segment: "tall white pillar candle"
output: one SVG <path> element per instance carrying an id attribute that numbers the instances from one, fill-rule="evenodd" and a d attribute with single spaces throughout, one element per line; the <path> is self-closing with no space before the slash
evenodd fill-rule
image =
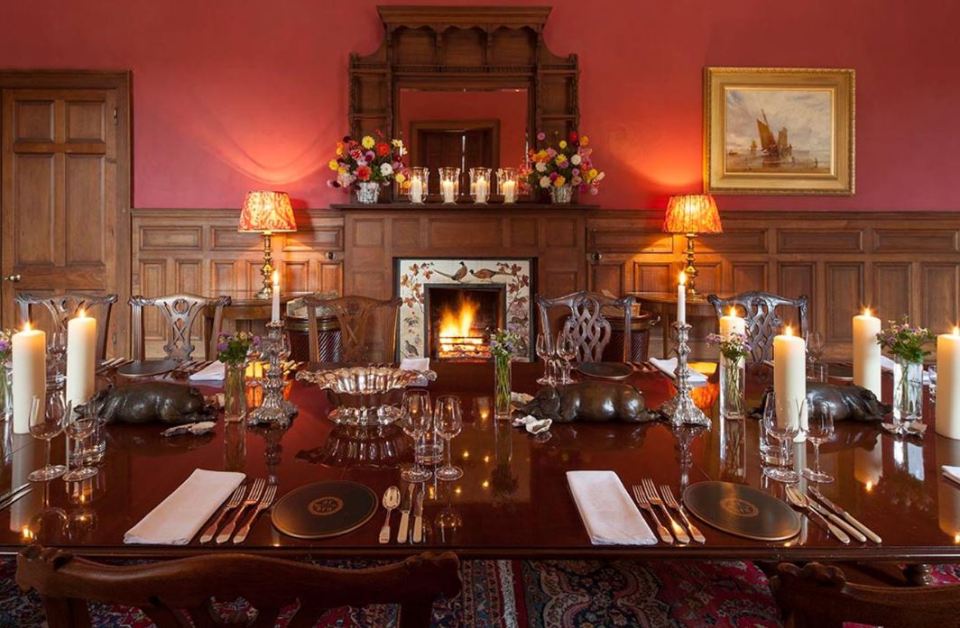
<path id="1" fill-rule="evenodd" d="M 412 203 L 418 204 L 423 202 L 423 186 L 420 177 L 414 177 L 411 179 L 410 190 L 410 199 Z"/>
<path id="2" fill-rule="evenodd" d="M 732 334 L 738 334 L 742 336 L 746 336 L 746 323 L 745 319 L 739 316 L 734 308 L 730 308 L 729 313 L 721 317 L 719 323 L 719 335 L 726 338 Z"/>
<path id="3" fill-rule="evenodd" d="M 95 385 L 97 321 L 80 310 L 78 316 L 68 321 L 67 332 L 66 400 L 74 405 L 84 404 L 93 396 Z"/>
<path id="4" fill-rule="evenodd" d="M 677 322 L 681 324 L 686 324 L 686 284 L 687 278 L 685 273 L 680 272 L 677 290 Z"/>
<path id="5" fill-rule="evenodd" d="M 774 386 L 777 405 L 777 423 L 783 427 L 794 426 L 805 432 L 807 428 L 806 386 L 805 343 L 803 339 L 793 335 L 792 330 L 788 325 L 784 334 L 775 336 L 773 345 L 774 367 Z"/>
<path id="6" fill-rule="evenodd" d="M 35 396 L 41 403 L 40 413 L 44 412 L 46 385 L 46 335 L 42 330 L 32 329 L 27 322 L 23 330 L 12 336 L 12 348 L 14 411 L 14 434 L 26 434 L 30 432 L 30 418 L 32 402 Z"/>
<path id="7" fill-rule="evenodd" d="M 937 397 L 935 407 L 935 429 L 938 434 L 953 439 L 960 439 L 960 329 L 955 327 L 951 334 L 940 334 L 937 339 L 937 378 L 936 387 Z"/>
<path id="8" fill-rule="evenodd" d="M 516 185 L 515 181 L 511 180 L 506 180 L 501 184 L 502 189 L 502 193 L 504 197 L 504 203 L 514 203 L 516 199 Z"/>
<path id="9" fill-rule="evenodd" d="M 279 272 L 275 270 L 272 276 L 272 287 L 273 285 L 272 296 L 271 321 L 277 324 L 280 320 L 280 287 Z"/>
<path id="10" fill-rule="evenodd" d="M 877 335 L 881 330 L 881 323 L 880 319 L 872 315 L 870 309 L 865 309 L 863 314 L 854 316 L 853 321 L 853 384 L 871 390 L 879 399 L 881 395 L 881 348 L 877 340 Z"/>

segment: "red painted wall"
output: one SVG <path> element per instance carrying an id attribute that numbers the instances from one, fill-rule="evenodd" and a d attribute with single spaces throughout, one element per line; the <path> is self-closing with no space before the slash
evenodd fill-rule
<path id="1" fill-rule="evenodd" d="M 593 0 L 556 0 L 546 35 L 555 52 L 580 54 L 582 129 L 593 137 L 596 162 L 608 172 L 606 187 L 596 199 L 608 208 L 663 207 L 667 195 L 701 189 L 702 69 L 705 65 L 853 67 L 857 72 L 857 194 L 852 197 L 722 197 L 721 208 L 909 210 L 960 210 L 956 179 L 960 166 L 960 40 L 955 31 L 960 19 L 960 3 L 953 0 L 807 0 L 785 3 L 762 0 Z M 348 53 L 373 51 L 381 36 L 375 1 L 259 0 L 7 0 L 0 14 L 0 68 L 128 68 L 134 75 L 134 205 L 141 207 L 237 207 L 246 190 L 265 186 L 289 190 L 302 206 L 322 207 L 343 197 L 325 186 L 332 144 L 346 127 L 346 72 Z"/>

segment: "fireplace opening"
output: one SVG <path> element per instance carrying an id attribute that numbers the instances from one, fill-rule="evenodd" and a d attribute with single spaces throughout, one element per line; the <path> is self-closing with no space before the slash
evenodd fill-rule
<path id="1" fill-rule="evenodd" d="M 461 361 L 486 360 L 490 359 L 489 335 L 491 331 L 504 326 L 505 308 L 505 287 L 501 285 L 443 285 L 426 285 L 425 297 L 427 334 L 431 358 L 441 360 L 457 360 Z"/>

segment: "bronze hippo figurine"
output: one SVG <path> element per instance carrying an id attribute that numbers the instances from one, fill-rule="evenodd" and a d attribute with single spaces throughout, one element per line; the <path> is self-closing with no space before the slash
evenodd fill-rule
<path id="1" fill-rule="evenodd" d="M 197 388 L 171 382 L 151 381 L 104 389 L 95 394 L 86 405 L 94 410 L 107 422 L 144 423 L 155 421 L 171 424 L 181 424 L 213 419 L 216 414 L 215 409 L 206 403 L 203 396 Z"/>
<path id="2" fill-rule="evenodd" d="M 591 422 L 616 421 L 631 422 L 642 422 L 656 420 L 656 415 L 647 411 L 642 393 L 632 385 L 616 382 L 585 381 L 556 387 L 544 387 L 539 390 L 533 400 L 521 407 L 520 411 L 534 416 L 540 419 L 548 418 L 556 422 L 586 421 Z"/>
<path id="3" fill-rule="evenodd" d="M 885 415 L 890 412 L 891 407 L 881 402 L 871 390 L 855 385 L 842 385 L 808 382 L 806 398 L 810 416 L 821 416 L 831 412 L 835 421 L 851 420 L 856 421 L 881 421 Z M 754 411 L 759 417 L 762 413 L 762 409 L 765 404 L 768 391 L 764 395 L 761 404 L 761 408 Z"/>

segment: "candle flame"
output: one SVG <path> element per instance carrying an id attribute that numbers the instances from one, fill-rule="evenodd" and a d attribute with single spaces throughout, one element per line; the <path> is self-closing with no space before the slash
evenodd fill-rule
<path id="1" fill-rule="evenodd" d="M 279 286 L 279 272 L 276 270 L 274 270 L 272 276 L 272 282 L 274 286 Z"/>
<path id="2" fill-rule="evenodd" d="M 872 311 L 871 308 L 867 307 L 866 306 L 863 310 L 863 315 L 866 316 L 870 316 L 872 315 Z"/>
<path id="3" fill-rule="evenodd" d="M 80 308 L 77 313 L 77 318 L 83 319 L 87 318 L 85 308 Z"/>
<path id="4" fill-rule="evenodd" d="M 873 491 L 874 485 L 872 481 L 867 481 L 865 485 L 865 491 L 869 493 Z"/>
<path id="5" fill-rule="evenodd" d="M 679 277 L 679 285 L 686 285 L 687 281 L 687 276 L 685 272 L 680 272 Z"/>
<path id="6" fill-rule="evenodd" d="M 32 329 L 30 321 L 29 320 L 24 322 L 23 329 L 24 332 L 28 332 Z"/>
<path id="7" fill-rule="evenodd" d="M 785 335 L 788 336 L 792 336 L 794 335 L 793 330 L 791 326 L 787 325 L 785 328 Z"/>
<path id="8" fill-rule="evenodd" d="M 736 310 L 735 307 L 731 306 L 729 309 L 728 314 L 729 316 L 733 317 L 737 316 Z"/>

